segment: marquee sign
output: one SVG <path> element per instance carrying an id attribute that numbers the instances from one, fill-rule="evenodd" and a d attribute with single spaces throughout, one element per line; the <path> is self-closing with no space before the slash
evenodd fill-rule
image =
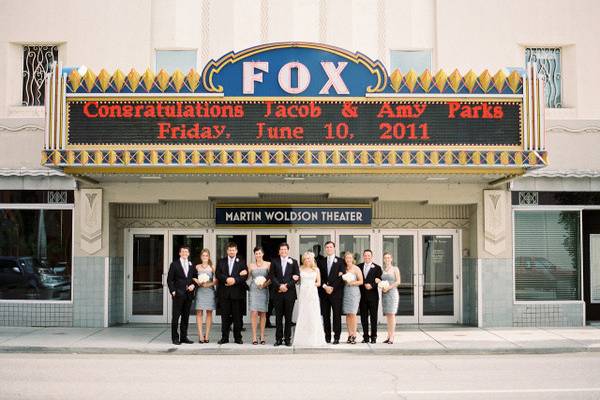
<path id="1" fill-rule="evenodd" d="M 472 70 L 463 75 L 456 71 L 451 74 L 394 70 L 390 75 L 382 64 L 364 55 L 321 44 L 292 42 L 262 45 L 210 61 L 199 74 L 195 71 L 153 74 L 149 69 L 142 76 L 133 70 L 126 75 L 118 70 L 111 75 L 103 69 L 97 76 L 89 70 L 82 76 L 74 69 L 68 70 L 55 66 L 48 80 L 47 101 L 47 134 L 42 163 L 71 172 L 101 168 L 105 172 L 135 172 L 137 167 L 151 167 L 162 173 L 224 173 L 230 167 L 241 167 L 235 172 L 262 172 L 309 173 L 323 167 L 334 166 L 361 173 L 385 169 L 389 172 L 415 172 L 423 168 L 435 168 L 442 171 L 460 168 L 462 172 L 520 173 L 546 164 L 541 85 L 531 65 L 526 76 L 500 71 L 493 76 L 486 71 L 477 76 Z"/>
<path id="2" fill-rule="evenodd" d="M 69 121 L 68 143 L 73 145 L 186 144 L 234 144 L 243 145 L 300 144 L 438 145 L 497 145 L 520 146 L 521 102 L 494 101 L 420 100 L 305 101 L 183 100 L 142 100 L 136 101 L 115 99 L 109 101 L 87 100 L 67 101 L 67 117 Z"/>
<path id="3" fill-rule="evenodd" d="M 331 225 L 340 226 L 348 225 L 357 227 L 371 225 L 372 210 L 370 205 L 333 205 L 329 206 L 317 205 L 272 205 L 222 204 L 216 204 L 216 226 L 256 226 L 265 227 L 270 226 L 327 226 Z"/>

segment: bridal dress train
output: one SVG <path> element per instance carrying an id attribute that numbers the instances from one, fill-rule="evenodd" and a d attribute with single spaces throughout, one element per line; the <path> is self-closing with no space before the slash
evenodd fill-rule
<path id="1" fill-rule="evenodd" d="M 293 343 L 296 347 L 319 347 L 326 346 L 325 337 L 320 309 L 320 303 L 317 288 L 315 284 L 317 276 L 317 271 L 307 271 L 301 270 L 300 275 L 300 289 L 298 299 L 298 312 Z"/>

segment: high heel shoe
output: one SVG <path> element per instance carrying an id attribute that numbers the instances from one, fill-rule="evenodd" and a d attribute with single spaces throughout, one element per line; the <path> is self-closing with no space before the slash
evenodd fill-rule
<path id="1" fill-rule="evenodd" d="M 351 340 L 349 343 L 354 345 L 355 343 L 356 345 L 356 336 L 353 336 L 352 335 Z"/>
<path id="2" fill-rule="evenodd" d="M 383 343 L 388 344 L 390 341 L 391 340 L 387 339 L 382 342 Z"/>

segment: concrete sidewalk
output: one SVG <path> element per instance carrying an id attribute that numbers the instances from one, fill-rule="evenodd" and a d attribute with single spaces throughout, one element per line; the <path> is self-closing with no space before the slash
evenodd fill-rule
<path id="1" fill-rule="evenodd" d="M 430 326 L 426 325 L 398 328 L 393 345 L 381 343 L 386 337 L 385 329 L 380 331 L 377 344 L 361 344 L 351 345 L 345 343 L 346 335 L 342 335 L 343 344 L 330 345 L 325 348 L 313 349 L 294 347 L 273 347 L 274 329 L 267 329 L 266 345 L 252 345 L 250 328 L 247 324 L 243 345 L 232 344 L 218 345 L 220 326 L 216 325 L 212 328 L 210 344 L 198 344 L 195 325 L 191 325 L 190 338 L 194 344 L 176 346 L 171 343 L 169 326 L 150 324 L 129 324 L 107 328 L 56 328 L 0 327 L 0 352 L 55 353 L 94 353 L 127 354 L 139 353 L 156 354 L 270 354 L 315 353 L 394 354 L 403 355 L 438 354 L 504 354 L 527 353 L 552 353 L 600 351 L 600 326 L 590 326 L 578 328 L 504 328 L 486 329 L 462 326 Z"/>

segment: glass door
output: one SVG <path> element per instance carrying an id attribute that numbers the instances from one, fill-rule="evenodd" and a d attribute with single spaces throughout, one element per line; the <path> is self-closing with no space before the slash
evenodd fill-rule
<path id="1" fill-rule="evenodd" d="M 458 307 L 459 279 L 458 256 L 458 235 L 454 232 L 436 231 L 422 231 L 420 235 L 420 249 L 421 260 L 419 264 L 420 269 L 418 273 L 419 307 L 419 322 L 448 323 L 457 323 L 459 318 Z"/>
<path id="2" fill-rule="evenodd" d="M 254 238 L 253 247 L 258 246 L 262 247 L 264 254 L 263 260 L 270 262 L 279 256 L 279 244 L 286 242 L 290 245 L 290 255 L 292 255 L 292 248 L 287 231 L 278 231 L 270 230 L 263 233 L 260 231 L 255 231 Z M 249 263 L 254 262 L 254 257 L 252 253 L 250 256 Z"/>
<path id="3" fill-rule="evenodd" d="M 299 255 L 298 259 L 301 264 L 302 260 L 302 255 L 307 251 L 312 251 L 315 255 L 315 262 L 325 258 L 325 243 L 334 240 L 334 235 L 332 231 L 311 231 L 301 230 L 298 236 L 298 249 Z"/>
<path id="4" fill-rule="evenodd" d="M 401 284 L 398 288 L 399 296 L 399 301 L 396 320 L 400 323 L 418 323 L 417 272 L 418 268 L 417 259 L 417 237 L 416 232 L 406 231 L 399 233 L 382 233 L 382 252 L 379 258 L 381 261 L 385 252 L 390 253 L 392 257 L 392 265 L 399 267 Z M 381 265 L 383 266 L 382 260 Z"/>
<path id="5" fill-rule="evenodd" d="M 128 236 L 128 270 L 127 274 L 128 294 L 128 321 L 133 322 L 167 322 L 168 314 L 167 301 L 166 276 L 168 265 L 167 254 L 165 250 L 166 240 L 166 231 L 130 229 Z"/>
<path id="6" fill-rule="evenodd" d="M 372 249 L 371 238 L 372 230 L 357 230 L 347 231 L 341 230 L 337 232 L 337 248 L 339 257 L 343 259 L 344 253 L 347 251 L 353 252 L 356 265 L 363 262 L 362 257 L 364 250 L 368 249 Z"/>

